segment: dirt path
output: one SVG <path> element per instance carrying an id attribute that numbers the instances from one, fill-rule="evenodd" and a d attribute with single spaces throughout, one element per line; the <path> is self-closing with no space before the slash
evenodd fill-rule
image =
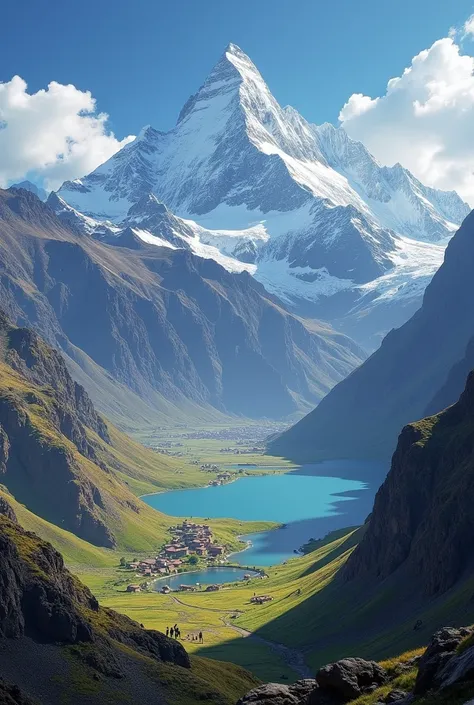
<path id="1" fill-rule="evenodd" d="M 263 638 L 245 629 L 232 624 L 225 616 L 221 616 L 221 620 L 226 627 L 230 628 L 244 638 L 248 638 L 265 645 L 280 656 L 286 665 L 303 678 L 314 678 L 314 674 L 305 661 L 304 655 L 301 651 L 288 647 L 283 644 L 270 641 Z M 176 603 L 189 608 L 219 613 L 240 615 L 243 614 L 241 610 L 229 610 L 196 606 L 184 602 L 178 598 L 173 596 L 172 598 Z"/>

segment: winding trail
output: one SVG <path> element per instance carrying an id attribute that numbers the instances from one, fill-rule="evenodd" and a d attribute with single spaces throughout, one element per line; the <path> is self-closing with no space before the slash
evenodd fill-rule
<path id="1" fill-rule="evenodd" d="M 302 678 L 314 678 L 314 674 L 305 661 L 303 652 L 286 646 L 286 645 L 265 639 L 245 629 L 232 624 L 226 616 L 222 616 L 221 620 L 225 626 L 231 629 L 244 638 L 248 638 L 267 646 L 273 651 L 280 656 L 285 664 Z M 201 607 L 187 603 L 174 596 L 172 598 L 174 602 L 188 608 L 205 611 L 223 614 L 243 615 L 242 610 L 235 610 Z"/>

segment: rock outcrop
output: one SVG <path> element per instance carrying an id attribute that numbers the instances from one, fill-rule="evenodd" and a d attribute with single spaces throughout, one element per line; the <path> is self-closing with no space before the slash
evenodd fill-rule
<path id="1" fill-rule="evenodd" d="M 35 705 L 35 702 L 23 693 L 16 685 L 12 685 L 6 682 L 0 677 L 0 705 Z"/>
<path id="2" fill-rule="evenodd" d="M 463 679 L 464 667 L 468 663 L 472 664 L 474 649 L 469 649 L 462 655 L 458 657 L 457 650 L 462 641 L 472 634 L 472 629 L 464 628 L 459 629 L 453 628 L 443 628 L 434 634 L 425 652 L 419 662 L 418 671 L 414 691 L 418 695 L 422 695 L 430 690 L 451 685 Z"/>
<path id="3" fill-rule="evenodd" d="M 373 692 L 388 680 L 387 673 L 379 664 L 359 658 L 348 658 L 330 664 L 320 669 L 316 675 L 315 679 L 305 679 L 289 685 L 271 683 L 256 688 L 251 691 L 239 701 L 238 705 L 343 705 L 364 694 Z"/>
<path id="4" fill-rule="evenodd" d="M 4 497 L 0 496 L 0 515 L 6 516 L 11 522 L 17 523 L 17 518 L 15 513 L 13 509 L 9 503 Z"/>
<path id="5" fill-rule="evenodd" d="M 419 702 L 424 705 L 453 704 L 460 705 L 465 702 L 463 696 L 474 696 L 474 628 L 454 628 L 446 627 L 435 633 L 423 655 L 409 660 L 403 659 L 397 664 L 396 659 L 392 659 L 390 672 L 386 670 L 379 664 L 359 658 L 346 658 L 323 667 L 317 672 L 315 680 L 309 679 L 289 685 L 271 683 L 255 688 L 238 701 L 238 705 L 344 705 L 365 696 L 361 701 L 377 705 L 415 705 Z M 413 683 L 411 690 L 400 689 L 400 677 L 404 678 L 404 684 Z M 462 685 L 463 691 L 455 690 Z"/>
<path id="6" fill-rule="evenodd" d="M 384 684 L 388 678 L 384 669 L 375 662 L 357 658 L 347 658 L 323 667 L 318 672 L 316 678 L 317 684 L 321 690 L 332 694 L 342 702 L 346 702 L 356 698 L 365 693 L 373 691 L 377 687 Z"/>
<path id="7" fill-rule="evenodd" d="M 342 574 L 346 581 L 361 577 L 379 581 L 402 569 L 409 571 L 422 593 L 432 596 L 444 593 L 474 567 L 470 543 L 474 530 L 474 518 L 471 510 L 474 498 L 474 372 L 468 378 L 465 390 L 456 404 L 440 414 L 405 427 L 400 436 L 389 474 L 377 494 L 370 520 L 361 542 L 349 558 Z"/>

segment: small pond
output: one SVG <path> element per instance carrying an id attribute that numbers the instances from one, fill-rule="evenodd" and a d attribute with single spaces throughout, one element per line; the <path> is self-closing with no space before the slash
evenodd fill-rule
<path id="1" fill-rule="evenodd" d="M 187 585 L 191 586 L 215 584 L 222 584 L 240 581 L 248 574 L 254 576 L 258 573 L 240 568 L 223 566 L 221 567 L 214 567 L 198 571 L 173 575 L 158 579 L 154 584 L 155 591 L 160 591 L 164 585 L 168 585 L 173 590 L 179 589 L 179 585 Z"/>

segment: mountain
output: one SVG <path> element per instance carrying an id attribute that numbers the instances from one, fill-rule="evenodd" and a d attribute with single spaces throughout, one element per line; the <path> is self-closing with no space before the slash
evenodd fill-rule
<path id="1" fill-rule="evenodd" d="M 414 419 L 421 418 L 428 412 L 433 414 L 455 401 L 462 388 L 462 379 L 472 360 L 472 340 L 474 333 L 474 321 L 470 308 L 474 295 L 474 213 L 470 213 L 447 247 L 445 261 L 426 290 L 421 309 L 402 327 L 389 333 L 378 350 L 346 379 L 334 388 L 315 410 L 270 444 L 271 452 L 290 456 L 300 460 L 321 457 L 388 457 L 394 449 L 399 429 Z"/>
<path id="2" fill-rule="evenodd" d="M 120 421 L 136 407 L 141 415 L 153 417 L 199 414 L 202 420 L 230 413 L 255 417 L 281 418 L 317 403 L 328 390 L 360 362 L 364 353 L 349 339 L 317 321 L 306 321 L 290 313 L 247 272 L 231 273 L 211 259 L 195 256 L 190 249 L 151 246 L 130 232 L 122 232 L 120 243 L 112 245 L 81 234 L 61 221 L 49 207 L 24 190 L 0 191 L 0 293 L 3 306 L 13 321 L 36 328 L 47 341 L 64 352 L 75 377 L 86 386 L 99 409 Z M 117 412 L 117 398 L 122 408 Z"/>
<path id="3" fill-rule="evenodd" d="M 380 581 L 402 569 L 412 575 L 423 594 L 430 596 L 442 594 L 474 570 L 469 538 L 474 530 L 474 524 L 470 508 L 473 500 L 474 456 L 474 373 L 471 373 L 459 401 L 444 412 L 405 427 L 400 435 L 389 474 L 378 492 L 365 534 L 345 566 L 344 573 L 346 580 L 369 576 Z"/>
<path id="4" fill-rule="evenodd" d="M 13 326 L 0 312 L 0 483 L 1 489 L 0 498 L 2 506 L 9 497 L 43 520 L 96 546 L 111 548 L 122 546 L 133 550 L 146 549 L 156 545 L 168 525 L 167 519 L 144 504 L 131 493 L 130 486 L 137 478 L 158 488 L 169 473 L 167 460 L 143 449 L 145 455 L 137 462 L 135 444 L 107 425 L 95 409 L 85 390 L 71 378 L 63 358 L 30 329 Z"/>
<path id="5" fill-rule="evenodd" d="M 17 183 L 11 185 L 10 188 L 14 188 L 23 189 L 35 194 L 41 201 L 46 201 L 48 197 L 48 192 L 43 188 L 38 186 L 29 180 L 27 180 Z"/>
<path id="6" fill-rule="evenodd" d="M 26 531 L 0 508 L 0 673 L 0 701 L 6 705 L 58 705 L 70 700 L 81 705 L 97 704 L 125 699 L 131 702 L 164 705 L 177 702 L 190 705 L 198 700 L 223 705 L 233 705 L 237 698 L 258 682 L 241 668 L 196 657 L 190 658 L 180 643 L 155 630 L 145 629 L 136 622 L 107 608 L 101 607 L 88 588 L 66 569 L 61 555 L 48 543 L 41 540 L 33 533 Z"/>
<path id="7" fill-rule="evenodd" d="M 186 220 L 200 242 L 216 247 L 221 254 L 254 265 L 253 274 L 269 291 L 300 311 L 336 322 L 343 329 L 357 334 L 364 344 L 374 347 L 381 333 L 404 322 L 420 304 L 424 288 L 441 263 L 445 244 L 470 209 L 455 192 L 443 192 L 424 186 L 400 164 L 382 168 L 361 143 L 351 140 L 342 128 L 310 125 L 293 107 L 282 108 L 273 97 L 253 62 L 236 46 L 231 44 L 196 94 L 191 96 L 181 111 L 176 126 L 166 134 L 147 125 L 134 140 L 88 176 L 64 184 L 57 194 L 74 209 L 92 220 L 122 225 L 129 216 L 129 211 L 151 193 L 176 216 Z"/>

